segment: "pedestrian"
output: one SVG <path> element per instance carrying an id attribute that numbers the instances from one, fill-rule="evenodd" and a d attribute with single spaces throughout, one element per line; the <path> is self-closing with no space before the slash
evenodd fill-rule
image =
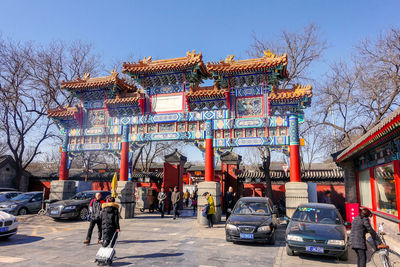
<path id="1" fill-rule="evenodd" d="M 321 203 L 332 204 L 331 199 L 331 191 L 327 190 L 328 191 L 325 191 L 321 199 Z"/>
<path id="2" fill-rule="evenodd" d="M 117 238 L 119 231 L 120 233 L 119 216 L 119 206 L 116 202 L 115 204 L 115 199 L 116 198 L 113 197 L 109 198 L 109 202 L 105 203 L 102 204 L 102 211 L 101 215 L 102 219 L 103 239 L 103 247 L 107 247 L 110 243 L 111 241 L 111 247 L 113 247 Z M 113 239 L 114 235 L 115 233 L 115 239 L 114 237 Z"/>
<path id="3" fill-rule="evenodd" d="M 197 195 L 197 191 L 195 190 L 192 195 L 192 200 L 193 214 L 195 214 L 197 210 L 197 200 L 198 196 Z"/>
<path id="4" fill-rule="evenodd" d="M 178 213 L 179 203 L 181 199 L 181 194 L 177 186 L 174 187 L 174 192 L 172 192 L 171 199 L 173 207 L 173 211 L 174 215 L 173 219 L 175 220 L 177 216 L 178 218 L 180 214 L 179 215 L 179 211 Z"/>
<path id="5" fill-rule="evenodd" d="M 377 234 L 372 227 L 368 218 L 372 216 L 372 214 L 370 210 L 366 208 L 362 208 L 358 216 L 353 219 L 351 231 L 349 236 L 350 242 L 350 247 L 356 252 L 357 256 L 357 267 L 365 267 L 367 258 L 366 257 L 366 252 L 367 248 L 366 243 L 366 236 L 365 238 L 366 233 L 369 233 L 377 245 L 377 248 L 388 248 L 388 246 L 382 244 Z"/>
<path id="6" fill-rule="evenodd" d="M 168 214 L 169 216 L 172 209 L 172 197 L 171 199 L 172 195 L 172 187 L 169 187 L 168 198 Z"/>
<path id="7" fill-rule="evenodd" d="M 158 194 L 158 197 L 157 198 L 159 202 L 159 210 L 161 213 L 161 218 L 164 218 L 164 212 L 167 196 L 165 192 L 164 193 L 164 188 L 161 188 L 161 190 Z"/>
<path id="8" fill-rule="evenodd" d="M 104 201 L 102 198 L 101 193 L 97 192 L 94 199 L 90 202 L 89 207 L 90 224 L 84 244 L 89 245 L 94 227 L 97 225 L 98 233 L 98 244 L 101 244 L 102 234 L 102 226 L 101 217 L 102 203 L 103 205 Z"/>
<path id="9" fill-rule="evenodd" d="M 189 194 L 188 190 L 187 188 L 184 194 L 184 199 L 185 205 L 187 208 L 189 204 L 190 192 Z"/>
<path id="10" fill-rule="evenodd" d="M 213 217 L 215 213 L 215 204 L 213 199 L 210 193 L 206 192 L 203 195 L 207 201 L 208 209 L 207 215 L 208 227 L 211 228 L 213 227 Z"/>
<path id="11" fill-rule="evenodd" d="M 235 204 L 235 194 L 232 187 L 229 187 L 228 191 L 225 196 L 226 209 L 226 218 L 227 220 L 230 216 L 232 211 Z"/>

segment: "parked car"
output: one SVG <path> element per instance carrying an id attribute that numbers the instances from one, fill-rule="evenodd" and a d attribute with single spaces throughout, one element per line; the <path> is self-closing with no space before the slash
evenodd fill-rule
<path id="1" fill-rule="evenodd" d="M 0 238 L 7 238 L 17 233 L 18 226 L 18 222 L 16 217 L 8 213 L 0 211 Z"/>
<path id="2" fill-rule="evenodd" d="M 86 220 L 87 216 L 89 212 L 89 207 L 90 201 L 94 198 L 96 193 L 99 192 L 101 193 L 103 199 L 112 194 L 108 191 L 98 191 L 92 190 L 94 191 L 83 191 L 76 194 L 68 200 L 63 200 L 54 202 L 49 204 L 48 213 L 49 216 L 55 219 L 75 219 Z"/>
<path id="3" fill-rule="evenodd" d="M 276 219 L 275 213 L 273 209 L 273 205 L 271 200 L 267 198 L 257 197 L 244 197 L 239 199 L 234 207 L 232 212 L 225 225 L 226 239 L 229 242 L 237 241 L 260 242 L 273 244 L 275 243 Z"/>
<path id="4" fill-rule="evenodd" d="M 20 194 L 13 198 L 8 201 L 0 203 L 0 210 L 14 215 L 24 215 L 30 213 L 36 213 L 42 208 L 43 192 L 29 192 Z"/>
<path id="5" fill-rule="evenodd" d="M 286 230 L 286 253 L 291 256 L 296 252 L 320 255 L 326 255 L 338 257 L 342 260 L 347 260 L 348 256 L 348 239 L 345 227 L 350 225 L 350 223 L 345 223 L 335 206 L 331 204 L 313 203 L 299 205 L 291 218 Z"/>
<path id="6" fill-rule="evenodd" d="M 23 192 L 11 191 L 6 192 L 8 191 L 4 192 L 0 192 L 0 202 L 2 202 L 7 201 L 16 196 L 22 193 Z"/>

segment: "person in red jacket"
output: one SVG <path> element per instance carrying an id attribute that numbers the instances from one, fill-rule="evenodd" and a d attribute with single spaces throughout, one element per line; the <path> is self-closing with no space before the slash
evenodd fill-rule
<path id="1" fill-rule="evenodd" d="M 101 216 L 102 204 L 106 202 L 101 198 L 101 195 L 98 191 L 95 196 L 95 199 L 92 200 L 89 206 L 90 216 L 90 223 L 86 239 L 83 244 L 89 245 L 90 243 L 91 238 L 94 226 L 97 224 L 98 232 L 98 244 L 101 244 L 102 234 L 102 221 Z"/>

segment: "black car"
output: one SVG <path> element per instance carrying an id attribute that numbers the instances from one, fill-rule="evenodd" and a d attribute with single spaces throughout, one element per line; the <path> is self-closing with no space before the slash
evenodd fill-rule
<path id="1" fill-rule="evenodd" d="M 22 193 L 23 192 L 11 191 L 6 191 L 4 192 L 0 192 L 0 202 L 3 202 L 8 201 L 13 198 Z"/>
<path id="2" fill-rule="evenodd" d="M 86 220 L 89 210 L 89 205 L 91 200 L 95 198 L 95 194 L 98 192 L 102 194 L 102 199 L 103 199 L 112 194 L 108 191 L 98 191 L 92 190 L 94 191 L 83 191 L 76 194 L 68 200 L 63 200 L 51 203 L 48 208 L 48 215 L 55 219 L 75 219 Z"/>
<path id="3" fill-rule="evenodd" d="M 0 210 L 14 215 L 24 215 L 28 213 L 37 213 L 42 207 L 43 196 L 43 192 L 40 191 L 36 192 L 29 192 L 20 194 L 12 198 L 7 201 L 0 203 Z"/>
<path id="4" fill-rule="evenodd" d="M 275 242 L 276 218 L 274 214 L 272 202 L 269 198 L 255 197 L 245 197 L 239 199 L 234 207 L 230 217 L 227 219 L 225 227 L 226 236 L 226 240 L 230 242 L 240 241 L 251 242 L 258 242 L 274 244 Z"/>
<path id="5" fill-rule="evenodd" d="M 317 203 L 311 203 L 299 205 L 291 218 L 286 230 L 286 251 L 288 255 L 293 256 L 295 251 L 303 253 L 334 256 L 339 258 L 342 260 L 347 260 L 348 256 L 348 239 L 345 227 L 351 224 L 344 222 L 340 214 L 334 205 Z"/>

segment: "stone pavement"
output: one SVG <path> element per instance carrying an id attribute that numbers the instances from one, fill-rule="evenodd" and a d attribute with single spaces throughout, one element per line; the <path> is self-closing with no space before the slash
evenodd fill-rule
<path id="1" fill-rule="evenodd" d="M 194 217 L 184 216 L 176 220 L 169 217 L 161 219 L 159 215 L 138 212 L 137 217 L 133 219 L 121 220 L 121 235 L 116 248 L 117 254 L 113 266 L 201 266 L 205 267 L 218 266 L 322 266 L 354 266 L 354 254 L 350 255 L 351 260 L 345 263 L 329 258 L 313 256 L 287 256 L 284 247 L 284 226 L 280 226 L 276 246 L 240 243 L 240 244 L 229 243 L 225 241 L 224 225 L 219 223 L 213 230 L 198 225 Z M 20 223 L 18 234 L 8 240 L 0 240 L 0 266 L 97 266 L 93 261 L 99 247 L 96 243 L 86 247 L 83 243 L 89 222 L 67 221 L 55 221 L 47 217 L 29 215 L 19 218 Z M 91 242 L 97 241 L 97 229 L 95 228 Z M 191 215 L 190 211 L 185 211 L 186 215 Z"/>

